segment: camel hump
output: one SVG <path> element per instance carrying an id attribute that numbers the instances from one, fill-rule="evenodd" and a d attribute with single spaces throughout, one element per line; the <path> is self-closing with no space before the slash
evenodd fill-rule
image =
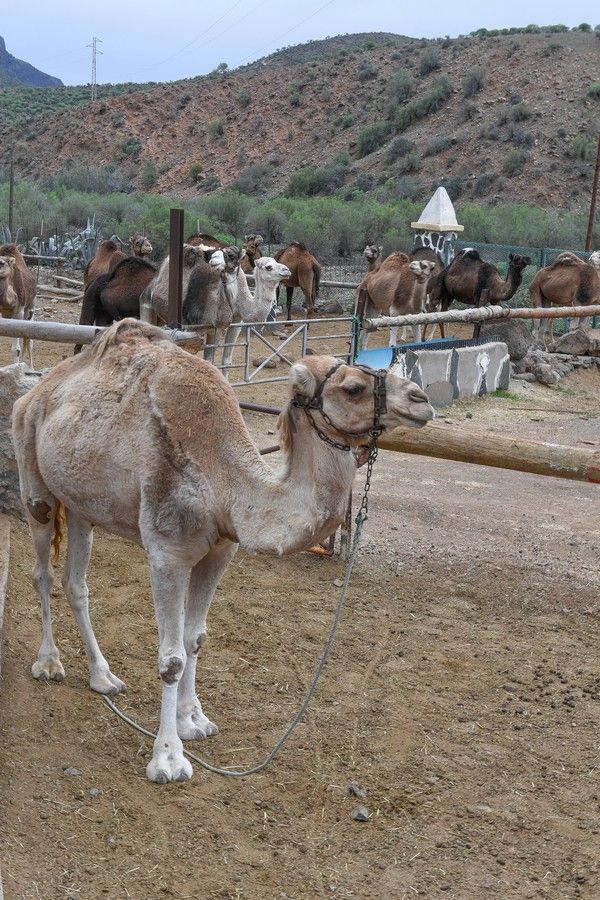
<path id="1" fill-rule="evenodd" d="M 566 251 L 558 255 L 551 267 L 551 268 L 565 266 L 573 266 L 580 265 L 583 261 L 575 254 L 569 251 Z"/>
<path id="2" fill-rule="evenodd" d="M 156 273 L 156 266 L 148 261 L 140 257 L 133 257 L 126 257 L 118 262 L 107 276 L 106 284 L 111 280 L 117 277 L 120 273 L 124 271 L 131 274 L 146 270 Z"/>
<path id="3" fill-rule="evenodd" d="M 298 249 L 304 252 L 309 252 L 308 249 L 304 243 L 297 241 L 291 241 L 289 245 L 289 247 L 293 247 Z"/>
<path id="4" fill-rule="evenodd" d="M 124 318 L 103 331 L 91 344 L 91 356 L 99 360 L 110 348 L 120 345 L 133 345 L 142 341 L 153 343 L 161 341 L 171 341 L 166 332 L 162 329 L 133 318 Z"/>
<path id="5" fill-rule="evenodd" d="M 481 261 L 481 257 L 479 253 L 476 249 L 472 248 L 466 248 L 461 250 L 457 257 L 461 257 L 464 259 L 469 259 L 474 260 Z"/>
<path id="6" fill-rule="evenodd" d="M 120 248 L 114 240 L 110 239 L 107 239 L 102 241 L 98 248 L 99 252 L 106 253 L 111 253 L 119 250 Z"/>
<path id="7" fill-rule="evenodd" d="M 17 247 L 14 243 L 7 243 L 0 246 L 0 256 L 6 256 L 14 258 L 18 263 L 25 267 L 26 265 L 24 258 L 21 253 Z"/>

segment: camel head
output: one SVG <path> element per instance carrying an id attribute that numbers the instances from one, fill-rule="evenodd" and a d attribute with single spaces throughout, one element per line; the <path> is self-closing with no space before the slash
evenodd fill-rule
<path id="1" fill-rule="evenodd" d="M 237 274 L 241 260 L 246 255 L 245 250 L 234 247 L 225 247 L 220 251 L 222 252 L 225 264 L 224 272 L 228 274 Z"/>
<path id="2" fill-rule="evenodd" d="M 290 369 L 290 383 L 292 401 L 299 401 L 296 405 L 305 406 L 317 396 L 321 388 L 322 409 L 329 422 L 315 408 L 309 411 L 319 428 L 334 440 L 341 440 L 354 447 L 364 445 L 375 422 L 375 378 L 364 369 L 342 363 L 330 356 L 313 356 L 305 358 Z M 399 426 L 421 427 L 434 417 L 434 411 L 429 403 L 427 395 L 413 382 L 390 371 L 385 373 L 386 410 L 380 417 L 380 424 L 386 431 Z"/>
<path id="3" fill-rule="evenodd" d="M 409 263 L 409 269 L 415 276 L 416 280 L 420 283 L 428 280 L 436 265 L 435 262 L 426 260 L 415 260 Z"/>
<path id="4" fill-rule="evenodd" d="M 11 276 L 12 268 L 15 263 L 15 258 L 11 256 L 0 256 L 0 279 L 6 279 Z"/>
<path id="5" fill-rule="evenodd" d="M 133 255 L 140 257 L 150 256 L 153 252 L 153 248 L 149 240 L 144 235 L 136 234 L 129 238 L 130 247 Z"/>
<path id="6" fill-rule="evenodd" d="M 255 260 L 255 268 L 254 273 L 256 278 L 260 272 L 260 276 L 266 282 L 274 282 L 277 286 L 282 280 L 291 277 L 291 272 L 288 267 L 278 262 L 273 257 L 261 257 Z"/>
<path id="7" fill-rule="evenodd" d="M 592 252 L 589 258 L 589 263 L 597 269 L 600 270 L 600 250 L 595 250 L 597 251 Z"/>
<path id="8" fill-rule="evenodd" d="M 518 271 L 522 271 L 526 267 L 531 264 L 532 260 L 531 257 L 525 255 L 514 253 L 509 253 L 509 266 Z"/>
<path id="9" fill-rule="evenodd" d="M 249 255 L 253 255 L 260 254 L 260 247 L 263 242 L 264 238 L 259 234 L 249 234 L 245 236 L 245 250 Z"/>
<path id="10" fill-rule="evenodd" d="M 382 254 L 383 250 L 383 246 L 371 245 L 367 245 L 364 250 L 363 254 L 369 262 L 377 260 Z"/>

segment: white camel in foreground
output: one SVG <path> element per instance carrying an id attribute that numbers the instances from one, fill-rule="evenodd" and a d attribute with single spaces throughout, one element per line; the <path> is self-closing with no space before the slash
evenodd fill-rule
<path id="1" fill-rule="evenodd" d="M 22 497 L 36 552 L 34 580 L 42 606 L 43 640 L 32 672 L 35 678 L 63 680 L 64 672 L 52 631 L 49 603 L 54 578 L 49 553 L 60 536 L 61 506 L 66 512 L 68 545 L 63 584 L 85 645 L 90 671 L 90 688 L 102 694 L 116 694 L 125 686 L 111 671 L 95 637 L 89 615 L 86 577 L 94 524 L 142 545 L 148 557 L 159 636 L 158 669 L 162 683 L 162 704 L 159 730 L 146 771 L 149 780 L 162 783 L 191 778 L 192 766 L 183 754 L 182 740 L 196 740 L 217 733 L 217 726 L 205 716 L 195 690 L 197 655 L 207 636 L 206 616 L 217 585 L 240 545 L 249 552 L 282 555 L 305 549 L 330 534 L 343 519 L 356 469 L 354 450 L 368 443 L 371 428 L 389 429 L 401 424 L 422 426 L 434 416 L 425 394 L 413 383 L 390 372 L 383 375 L 341 363 L 333 357 L 310 357 L 292 367 L 290 377 L 291 398 L 277 422 L 286 463 L 280 472 L 273 471 L 261 457 L 245 425 L 235 393 L 215 366 L 178 348 L 159 328 L 126 318 L 105 330 L 87 352 L 63 361 L 14 405 L 13 430 Z"/>

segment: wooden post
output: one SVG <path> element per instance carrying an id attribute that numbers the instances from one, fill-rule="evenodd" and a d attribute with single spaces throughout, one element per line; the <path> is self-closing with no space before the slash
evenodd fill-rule
<path id="1" fill-rule="evenodd" d="M 62 288 L 64 283 L 62 279 L 59 278 L 62 266 L 62 260 L 59 256 L 56 259 L 56 288 Z"/>
<path id="2" fill-rule="evenodd" d="M 181 328 L 182 303 L 183 238 L 184 218 L 184 210 L 172 208 L 170 212 L 169 286 L 168 291 L 168 326 L 172 328 Z"/>
<path id="3" fill-rule="evenodd" d="M 8 218 L 8 227 L 10 234 L 10 240 L 13 240 L 13 222 L 14 200 L 14 149 L 11 147 L 9 170 L 9 195 Z"/>
<path id="4" fill-rule="evenodd" d="M 585 249 L 588 252 L 592 250 L 592 245 L 595 216 L 598 188 L 600 180 L 600 133 L 598 139 L 598 145 L 595 169 L 590 206 L 590 211 L 586 238 Z"/>
<path id="5" fill-rule="evenodd" d="M 377 443 L 381 449 L 453 460 L 469 463 L 600 484 L 600 451 L 559 445 L 540 441 L 504 437 L 494 434 L 473 432 L 460 427 L 433 422 L 420 429 L 400 428 L 381 436 Z"/>

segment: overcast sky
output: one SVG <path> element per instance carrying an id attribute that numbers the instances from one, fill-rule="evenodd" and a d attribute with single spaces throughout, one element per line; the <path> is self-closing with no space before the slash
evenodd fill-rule
<path id="1" fill-rule="evenodd" d="M 86 47 L 94 35 L 101 39 L 98 72 L 98 82 L 167 81 L 204 74 L 223 61 L 232 68 L 264 56 L 283 46 L 344 33 L 383 31 L 418 37 L 456 36 L 483 27 L 489 28 L 561 23 L 572 26 L 588 21 L 593 26 L 600 23 L 600 4 L 595 0 L 572 0 L 568 3 L 551 0 L 506 0 L 501 4 L 478 4 L 461 0 L 429 0 L 419 3 L 396 0 L 213 0 L 143 0 L 134 4 L 121 0 L 101 0 L 97 3 L 68 0 L 29 0 L 20 15 L 3 16 L 0 28 L 9 52 L 69 84 L 89 83 L 92 51 Z"/>

